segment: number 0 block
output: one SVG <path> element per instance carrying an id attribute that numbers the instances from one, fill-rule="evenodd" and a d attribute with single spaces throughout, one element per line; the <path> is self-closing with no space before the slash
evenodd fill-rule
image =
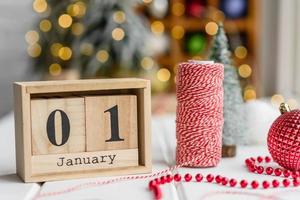
<path id="1" fill-rule="evenodd" d="M 36 99 L 31 101 L 31 116 L 32 138 L 32 155 L 52 154 L 67 153 L 84 152 L 86 144 L 85 139 L 85 109 L 84 98 L 56 98 L 52 99 Z"/>
<path id="2" fill-rule="evenodd" d="M 124 175 L 151 172 L 151 140 L 150 133 L 151 111 L 150 103 L 151 97 L 149 80 L 131 78 L 129 79 L 111 79 L 60 81 L 26 82 L 19 82 L 14 84 L 15 108 L 16 156 L 17 174 L 26 182 L 40 182 L 76 178 L 95 177 L 101 175 Z"/>
<path id="3" fill-rule="evenodd" d="M 86 116 L 87 151 L 113 150 L 120 149 L 136 149 L 138 145 L 137 126 L 137 97 L 134 95 L 118 95 L 116 96 L 101 96 L 85 97 L 86 107 Z"/>

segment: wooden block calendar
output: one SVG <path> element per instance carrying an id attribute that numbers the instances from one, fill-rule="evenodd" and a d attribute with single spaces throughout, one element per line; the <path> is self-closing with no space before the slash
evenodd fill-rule
<path id="1" fill-rule="evenodd" d="M 15 108 L 16 153 L 17 174 L 26 182 L 39 182 L 74 178 L 93 177 L 101 175 L 121 175 L 151 172 L 151 153 L 150 149 L 151 143 L 150 130 L 151 110 L 150 103 L 151 99 L 150 82 L 142 79 L 127 78 L 125 79 L 108 79 L 64 81 L 18 82 L 14 84 Z"/>

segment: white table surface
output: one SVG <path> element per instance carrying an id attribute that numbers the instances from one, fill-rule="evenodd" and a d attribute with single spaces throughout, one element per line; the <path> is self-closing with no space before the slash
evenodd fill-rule
<path id="1" fill-rule="evenodd" d="M 38 192 L 42 193 L 56 191 L 93 180 L 105 180 L 113 178 L 111 177 L 98 177 L 90 179 L 82 179 L 62 181 L 48 182 L 43 184 L 33 183 L 25 184 L 15 175 L 14 126 L 12 113 L 0 120 L 0 191 L 0 199 L 17 200 L 23 200 L 32 199 Z M 189 183 L 166 184 L 162 187 L 163 195 L 163 199 L 169 200 L 185 199 L 240 199 L 244 198 L 249 199 L 299 199 L 300 195 L 300 188 L 291 188 L 289 189 L 281 188 L 265 190 L 261 189 L 253 190 L 242 190 L 238 188 L 234 188 L 224 187 L 213 184 L 191 182 Z M 44 198 L 48 200 L 57 199 L 87 200 L 118 199 L 153 199 L 152 193 L 147 190 L 148 180 L 130 180 L 107 185 L 84 189 L 66 194 Z M 153 172 L 159 171 L 175 164 L 175 116 L 165 116 L 163 117 L 154 117 L 152 121 L 152 142 L 153 164 Z M 199 169 L 187 168 L 182 168 L 178 170 L 181 173 L 189 173 L 194 174 L 199 172 L 205 174 L 211 173 L 216 174 L 222 174 L 239 179 L 245 178 L 249 180 L 272 180 L 272 177 L 247 173 L 244 164 L 244 159 L 251 156 L 268 155 L 266 145 L 255 146 L 239 146 L 237 156 L 233 158 L 222 159 L 218 166 L 214 168 Z"/>

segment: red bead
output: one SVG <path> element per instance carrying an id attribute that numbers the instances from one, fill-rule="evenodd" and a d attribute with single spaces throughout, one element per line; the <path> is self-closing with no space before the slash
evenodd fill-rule
<path id="1" fill-rule="evenodd" d="M 282 174 L 282 170 L 280 168 L 276 168 L 274 171 L 274 173 L 276 176 L 280 176 Z"/>
<path id="2" fill-rule="evenodd" d="M 256 170 L 258 174 L 262 174 L 264 170 L 264 167 L 260 166 L 259 165 L 256 169 Z"/>
<path id="3" fill-rule="evenodd" d="M 154 181 L 156 185 L 159 185 L 160 183 L 160 179 L 156 178 L 155 177 Z"/>
<path id="4" fill-rule="evenodd" d="M 227 185 L 228 181 L 228 178 L 224 177 L 223 177 L 221 182 L 223 186 L 224 185 Z"/>
<path id="5" fill-rule="evenodd" d="M 246 159 L 245 162 L 246 166 L 253 164 L 253 161 L 250 159 Z"/>
<path id="6" fill-rule="evenodd" d="M 272 184 L 274 188 L 278 187 L 280 183 L 278 182 L 280 181 L 274 180 L 273 179 Z"/>
<path id="7" fill-rule="evenodd" d="M 300 184 L 300 178 L 298 177 L 297 177 L 293 179 L 293 185 L 295 186 L 299 186 Z"/>
<path id="8" fill-rule="evenodd" d="M 165 184 L 167 181 L 165 176 L 161 176 L 160 178 L 160 182 L 161 184 Z"/>
<path id="9" fill-rule="evenodd" d="M 148 185 L 149 190 L 151 190 L 156 186 L 156 182 L 153 180 L 151 180 Z"/>
<path id="10" fill-rule="evenodd" d="M 188 173 L 184 176 L 184 178 L 186 182 L 190 182 L 192 179 L 192 175 Z"/>
<path id="11" fill-rule="evenodd" d="M 267 167 L 266 169 L 266 173 L 269 175 L 271 175 L 273 172 L 273 168 L 271 167 Z"/>
<path id="12" fill-rule="evenodd" d="M 251 159 L 254 163 L 255 162 L 255 158 L 251 157 L 250 156 L 250 161 Z"/>
<path id="13" fill-rule="evenodd" d="M 251 166 L 248 166 L 249 171 L 251 172 L 255 172 L 256 171 L 256 167 L 253 165 L 249 165 Z"/>
<path id="14" fill-rule="evenodd" d="M 264 189 L 270 188 L 269 187 L 270 185 L 268 181 L 263 181 L 263 183 L 262 184 Z"/>
<path id="15" fill-rule="evenodd" d="M 284 177 L 289 177 L 291 173 L 290 172 L 289 170 L 285 169 L 283 172 Z"/>
<path id="16" fill-rule="evenodd" d="M 216 184 L 217 182 L 218 184 L 221 183 L 222 179 L 222 176 L 218 175 L 215 177 Z"/>
<path id="17" fill-rule="evenodd" d="M 172 182 L 173 178 L 173 176 L 169 174 L 167 175 L 166 176 L 166 180 L 168 183 Z"/>
<path id="18" fill-rule="evenodd" d="M 259 185 L 259 183 L 258 182 L 254 180 L 254 181 L 251 182 L 251 185 L 253 189 L 256 189 Z"/>
<path id="19" fill-rule="evenodd" d="M 246 180 L 242 180 L 240 183 L 240 185 L 242 188 L 246 188 L 248 184 L 248 183 Z"/>
<path id="20" fill-rule="evenodd" d="M 295 178 L 300 176 L 300 175 L 299 171 L 293 171 L 292 173 L 292 177 Z"/>
<path id="21" fill-rule="evenodd" d="M 155 189 L 153 190 L 155 198 L 157 200 L 158 200 L 162 198 L 162 192 L 160 188 L 161 187 L 156 186 L 152 189 Z"/>
<path id="22" fill-rule="evenodd" d="M 232 178 L 233 179 L 230 179 L 229 183 L 231 187 L 235 187 L 237 183 L 237 181 L 236 180 Z"/>
<path id="23" fill-rule="evenodd" d="M 206 177 L 207 182 L 212 182 L 214 180 L 214 176 L 212 174 L 208 174 Z"/>
<path id="24" fill-rule="evenodd" d="M 177 174 L 174 175 L 174 180 L 177 182 L 181 181 L 181 175 Z"/>
<path id="25" fill-rule="evenodd" d="M 290 181 L 288 179 L 284 179 L 282 182 L 284 187 L 288 187 L 290 185 Z"/>
<path id="26" fill-rule="evenodd" d="M 268 156 L 265 157 L 265 162 L 267 163 L 271 162 L 271 158 Z"/>
<path id="27" fill-rule="evenodd" d="M 203 178 L 204 177 L 200 174 L 196 174 L 195 178 L 197 182 L 201 182 Z"/>
<path id="28" fill-rule="evenodd" d="M 263 160 L 264 159 L 260 156 L 259 157 L 258 155 L 257 160 L 260 164 Z"/>

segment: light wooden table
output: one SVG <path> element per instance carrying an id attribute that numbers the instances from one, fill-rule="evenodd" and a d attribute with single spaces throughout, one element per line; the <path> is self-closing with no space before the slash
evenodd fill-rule
<path id="1" fill-rule="evenodd" d="M 25 184 L 15 175 L 14 132 L 13 115 L 11 114 L 1 119 L 0 122 L 0 200 L 27 200 L 31 199 L 39 192 L 45 192 L 56 191 L 93 180 L 105 180 L 113 178 L 111 177 L 100 177 L 91 179 L 87 179 L 47 182 L 43 184 L 33 183 Z M 169 184 L 162 186 L 163 195 L 163 199 L 170 200 L 185 199 L 243 199 L 299 199 L 300 192 L 300 188 L 288 188 L 290 189 L 281 188 L 265 190 L 260 189 L 256 190 L 242 190 L 238 188 L 221 187 L 215 184 L 199 183 L 192 182 L 188 183 Z M 147 190 L 148 180 L 131 180 L 108 185 L 84 189 L 74 192 L 52 197 L 42 198 L 47 200 L 54 199 L 90 200 L 115 199 L 138 199 L 149 200 L 153 199 L 152 193 Z M 152 147 L 153 155 L 153 172 L 159 171 L 175 164 L 175 116 L 171 115 L 170 116 L 154 117 L 152 121 L 152 133 L 153 143 Z M 245 178 L 249 180 L 272 180 L 272 178 L 261 175 L 251 174 L 247 172 L 244 166 L 244 159 L 251 156 L 267 155 L 267 149 L 265 145 L 259 146 L 239 146 L 237 157 L 222 159 L 218 167 L 212 168 L 202 169 L 182 168 L 178 170 L 181 173 L 189 173 L 194 174 L 199 172 L 205 174 L 211 173 L 216 174 L 223 174 L 240 179 Z"/>

